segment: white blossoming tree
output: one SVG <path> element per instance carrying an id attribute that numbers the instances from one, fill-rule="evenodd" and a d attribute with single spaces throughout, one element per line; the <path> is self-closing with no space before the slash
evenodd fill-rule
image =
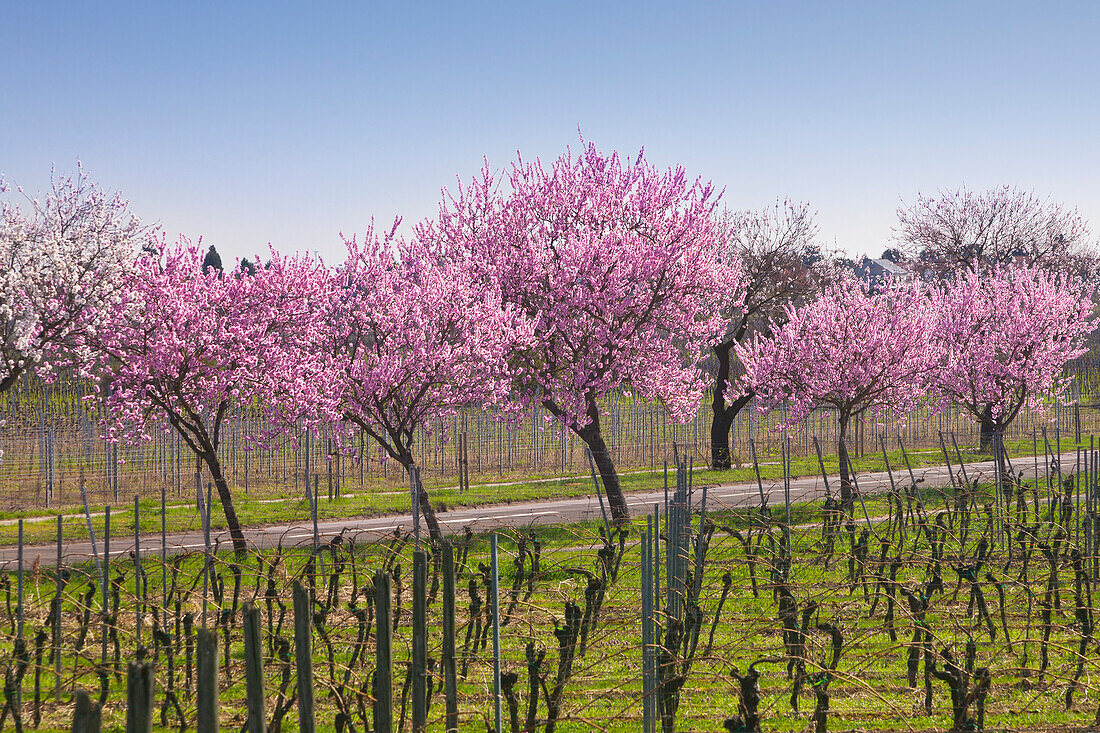
<path id="1" fill-rule="evenodd" d="M 82 167 L 72 176 L 53 175 L 51 188 L 43 197 L 27 198 L 25 207 L 0 199 L 0 394 L 11 388 L 22 374 L 35 366 L 68 363 L 80 371 L 92 365 L 91 345 L 111 304 L 116 303 L 138 248 L 155 246 L 154 232 L 129 211 L 129 203 L 116 193 L 108 193 L 91 181 Z M 8 187 L 0 180 L 0 194 L 11 193 Z"/>

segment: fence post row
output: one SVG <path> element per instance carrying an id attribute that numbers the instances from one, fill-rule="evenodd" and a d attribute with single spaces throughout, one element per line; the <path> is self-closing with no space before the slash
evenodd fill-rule
<path id="1" fill-rule="evenodd" d="M 6 459 L 0 463 L 0 486 L 14 487 L 21 501 L 52 509 L 65 503 L 62 487 L 75 472 L 94 477 L 92 490 L 102 502 L 117 503 L 124 489 L 145 496 L 157 496 L 161 483 L 174 482 L 179 496 L 188 453 L 180 438 L 156 432 L 153 440 L 137 445 L 123 445 L 95 438 L 102 402 L 96 408 L 82 398 L 90 394 L 88 382 L 66 378 L 51 386 L 32 376 L 21 380 L 0 399 Z M 560 460 L 549 462 L 563 473 L 584 473 L 584 459 L 575 460 L 584 443 L 559 423 L 544 425 L 536 412 L 530 415 L 530 428 L 506 427 L 485 410 L 471 407 L 458 416 L 422 425 L 413 442 L 424 456 L 418 465 L 445 478 L 453 454 L 460 491 L 468 488 L 476 451 L 477 471 L 504 474 L 544 470 L 555 447 L 555 434 L 560 437 Z M 653 467 L 677 445 L 701 460 L 709 455 L 708 433 L 709 397 L 702 401 L 686 426 L 671 422 L 665 408 L 617 391 L 601 402 L 613 451 L 620 467 Z M 317 476 L 313 429 L 301 429 L 303 451 L 296 451 L 294 442 L 257 448 L 248 438 L 275 428 L 259 408 L 235 408 L 227 419 L 228 436 L 220 451 L 234 479 L 243 483 L 246 494 L 254 494 L 254 487 L 295 485 Z M 880 420 L 859 421 L 853 426 L 854 452 L 861 456 L 865 442 L 902 432 L 910 446 L 935 446 L 938 432 L 978 431 L 953 407 L 945 411 L 924 407 L 904 416 L 888 409 Z M 1073 367 L 1066 372 L 1075 380 L 1073 389 L 1049 411 L 1058 430 L 1074 436 L 1079 445 L 1085 433 L 1100 429 L 1100 415 L 1093 409 L 1082 409 L 1080 400 L 1089 398 L 1081 383 L 1092 378 L 1087 368 Z M 733 455 L 747 453 L 752 439 L 762 456 L 781 453 L 774 431 L 775 418 L 757 416 L 752 402 L 736 416 L 731 427 Z M 809 454 L 812 435 L 835 441 L 834 414 L 824 409 L 789 429 L 793 451 Z M 330 498 L 340 497 L 346 475 L 342 454 L 332 451 L 332 425 L 320 425 L 322 446 L 330 446 L 328 466 Z M 1024 440 L 1041 423 L 1030 407 L 1023 410 L 1002 440 Z M 376 470 L 367 450 L 361 450 L 358 462 L 361 487 L 369 474 L 381 478 L 389 474 L 385 462 Z M 445 440 L 446 427 L 456 432 L 456 440 Z M 294 469 L 286 467 L 291 453 L 295 453 Z M 24 455 L 30 460 L 11 460 Z"/>

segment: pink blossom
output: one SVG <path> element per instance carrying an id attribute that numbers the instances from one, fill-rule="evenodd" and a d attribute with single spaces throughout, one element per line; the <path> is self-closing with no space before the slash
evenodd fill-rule
<path id="1" fill-rule="evenodd" d="M 871 292 L 862 284 L 850 278 L 826 289 L 824 293 L 804 306 L 787 309 L 787 323 L 766 338 L 758 334 L 752 342 L 734 347 L 746 369 L 744 381 L 759 397 L 759 409 L 766 410 L 788 403 L 787 424 L 799 422 L 818 406 L 834 407 L 838 416 L 842 503 L 851 504 L 845 441 L 850 419 L 873 409 L 889 407 L 907 411 L 927 395 L 927 373 L 937 362 L 936 342 L 932 336 L 937 317 L 931 301 L 919 285 L 901 282 L 890 283 L 877 292 Z"/>
<path id="2" fill-rule="evenodd" d="M 203 253 L 200 248 L 184 240 L 163 249 L 163 254 L 149 254 L 138 261 L 126 285 L 126 297 L 115 303 L 100 342 L 106 368 L 108 435 L 113 439 L 138 439 L 157 423 L 152 417 L 166 418 L 196 455 L 206 463 L 217 487 L 235 545 L 243 548 L 243 538 L 217 454 L 224 427 L 236 407 L 262 407 L 274 424 L 288 427 L 299 419 L 316 420 L 327 403 L 324 361 L 316 357 L 326 335 L 322 320 L 315 317 L 331 300 L 330 277 L 321 263 L 307 257 L 284 257 L 272 252 L 270 262 L 251 275 L 238 270 L 224 275 L 212 269 L 202 270 Z M 267 437 L 248 434 L 245 440 Z"/>
<path id="3" fill-rule="evenodd" d="M 464 263 L 444 256 L 426 241 L 397 239 L 392 231 L 382 238 L 370 228 L 362 240 L 347 238 L 348 259 L 335 275 L 334 303 L 328 315 L 334 410 L 374 438 L 385 451 L 408 469 L 415 462 L 412 447 L 415 432 L 431 418 L 448 416 L 469 405 L 499 405 L 506 402 L 515 373 L 506 360 L 513 349 L 531 344 L 531 328 L 513 306 L 505 305 L 493 286 L 477 283 Z M 439 531 L 426 492 L 421 492 L 421 505 L 432 533 Z"/>
<path id="4" fill-rule="evenodd" d="M 464 260 L 480 282 L 495 291 L 533 327 L 534 342 L 511 353 L 514 398 L 523 406 L 541 405 L 585 439 L 595 456 L 617 516 L 626 516 L 617 476 L 599 430 L 598 400 L 618 387 L 628 387 L 646 398 L 662 400 L 676 418 L 685 420 L 694 412 L 708 383 L 699 365 L 701 353 L 724 332 L 723 307 L 738 306 L 741 288 L 738 262 L 723 261 L 712 218 L 717 197 L 712 185 L 690 180 L 681 167 L 661 172 L 640 155 L 633 161 L 603 154 L 589 143 L 577 158 L 568 152 L 549 165 L 517 159 L 508 172 L 503 191 L 489 169 L 445 199 L 437 222 L 424 223 L 417 235 Z"/>
<path id="5" fill-rule="evenodd" d="M 1004 430 L 1024 406 L 1041 409 L 1045 402 L 1061 397 L 1070 379 L 1063 371 L 1067 363 L 1085 352 L 1085 338 L 1095 327 L 1091 285 L 1024 265 L 996 268 L 984 276 L 968 270 L 944 286 L 936 294 L 937 318 L 935 337 L 941 357 L 938 367 L 931 375 L 932 388 L 946 400 L 953 401 L 985 426 L 987 433 Z"/>

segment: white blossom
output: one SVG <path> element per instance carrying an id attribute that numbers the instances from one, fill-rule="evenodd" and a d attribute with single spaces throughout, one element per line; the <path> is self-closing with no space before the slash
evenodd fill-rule
<path id="1" fill-rule="evenodd" d="M 139 248 L 150 241 L 155 234 L 130 212 L 129 205 L 119 194 L 110 194 L 92 183 L 80 167 L 74 176 L 53 176 L 51 189 L 46 195 L 28 200 L 25 209 L 9 201 L 0 200 L 0 393 L 10 388 L 24 371 L 41 364 L 53 366 L 69 357 L 94 336 L 102 324 L 108 305 L 115 300 Z M 9 189 L 0 180 L 0 194 Z M 74 363 L 79 369 L 87 363 Z"/>

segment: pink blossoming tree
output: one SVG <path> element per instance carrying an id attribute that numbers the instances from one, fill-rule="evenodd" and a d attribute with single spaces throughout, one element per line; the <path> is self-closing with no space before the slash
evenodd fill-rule
<path id="1" fill-rule="evenodd" d="M 152 233 L 131 213 L 128 203 L 118 194 L 109 194 L 92 182 L 81 167 L 74 176 L 54 177 L 51 190 L 41 198 L 29 199 L 27 211 L 7 202 L 0 202 L 0 393 L 9 389 L 24 372 L 38 364 L 56 363 L 60 357 L 80 367 L 91 361 L 88 342 L 103 325 L 106 315 L 119 298 L 135 254 L 152 240 Z M 0 180 L 0 194 L 8 190 Z"/>
<path id="2" fill-rule="evenodd" d="M 327 404 L 319 391 L 325 383 L 316 350 L 325 335 L 316 314 L 332 300 L 328 291 L 329 275 L 316 260 L 273 255 L 269 264 L 250 275 L 239 270 L 224 274 L 202 266 L 203 252 L 184 240 L 159 255 L 150 254 L 140 260 L 127 284 L 127 298 L 113 309 L 110 329 L 106 329 L 100 346 L 108 361 L 106 402 L 109 436 L 115 439 L 146 439 L 154 416 L 164 417 L 211 473 L 236 550 L 244 550 L 245 541 L 218 455 L 223 430 L 235 407 L 261 405 L 276 424 L 288 426 L 314 406 Z M 252 440 L 271 436 L 247 435 Z"/>
<path id="3" fill-rule="evenodd" d="M 995 435 L 1003 433 L 1024 406 L 1041 407 L 1044 401 L 1061 395 L 1069 381 L 1062 371 L 1068 362 L 1085 352 L 1085 340 L 1096 324 L 1092 316 L 1091 288 L 1072 280 L 1032 267 L 1000 267 L 984 275 L 969 271 L 943 286 L 936 296 L 937 320 L 935 334 L 941 361 L 930 377 L 933 389 L 960 407 L 981 424 L 981 449 L 989 450 Z"/>
<path id="4" fill-rule="evenodd" d="M 444 201 L 438 222 L 422 227 L 421 237 L 439 241 L 463 254 L 480 281 L 493 287 L 533 326 L 533 344 L 513 351 L 514 393 L 522 405 L 540 405 L 575 432 L 591 450 L 617 520 L 628 517 L 627 504 L 601 428 L 598 402 L 616 388 L 629 388 L 648 398 L 662 400 L 676 418 L 687 419 L 697 407 L 707 383 L 698 361 L 724 330 L 721 308 L 740 306 L 729 297 L 740 290 L 739 266 L 724 260 L 716 239 L 712 214 L 717 199 L 712 185 L 690 180 L 681 168 L 659 171 L 640 155 L 632 161 L 601 153 L 589 143 L 578 157 L 567 153 L 548 166 L 517 160 L 508 171 L 503 192 L 489 170 Z"/>
<path id="5" fill-rule="evenodd" d="M 847 433 L 851 419 L 876 408 L 911 409 L 926 393 L 927 373 L 937 363 L 933 335 L 935 316 L 931 301 L 918 285 L 892 282 L 872 293 L 853 278 L 828 288 L 822 295 L 805 305 L 787 310 L 787 322 L 769 338 L 757 337 L 751 342 L 736 349 L 746 369 L 745 382 L 759 396 L 761 410 L 789 404 L 788 420 L 791 424 L 801 420 L 817 407 L 829 407 L 837 411 L 842 507 L 851 515 L 854 497 L 848 467 Z"/>
<path id="6" fill-rule="evenodd" d="M 502 305 L 499 293 L 475 283 L 462 263 L 447 260 L 419 239 L 406 240 L 395 237 L 393 231 L 381 238 L 371 228 L 361 240 L 347 239 L 347 263 L 336 272 L 336 301 L 331 313 L 332 366 L 336 387 L 333 392 L 342 418 L 361 429 L 407 470 L 415 465 L 413 442 L 417 430 L 431 418 L 452 415 L 464 406 L 500 404 L 506 400 L 512 377 L 505 358 L 518 345 L 530 343 L 530 329 L 510 307 Z M 419 491 L 420 508 L 433 538 L 442 537 L 427 491 Z"/>

